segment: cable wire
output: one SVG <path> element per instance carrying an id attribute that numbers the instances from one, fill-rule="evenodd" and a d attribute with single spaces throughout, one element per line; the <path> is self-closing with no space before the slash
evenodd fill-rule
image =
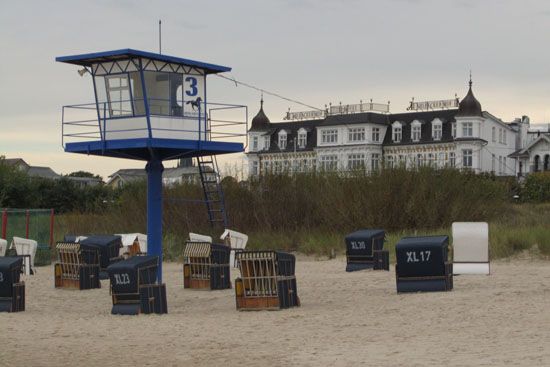
<path id="1" fill-rule="evenodd" d="M 277 93 L 268 91 L 259 87 L 235 79 L 235 78 L 222 75 L 218 74 L 214 74 L 217 76 L 235 83 L 236 86 L 241 85 L 261 92 L 293 103 L 307 107 L 316 110 L 320 111 L 324 111 L 324 110 L 307 104 L 287 97 L 281 95 Z"/>

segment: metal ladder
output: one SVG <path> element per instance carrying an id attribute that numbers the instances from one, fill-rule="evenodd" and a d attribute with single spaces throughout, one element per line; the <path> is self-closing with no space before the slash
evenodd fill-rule
<path id="1" fill-rule="evenodd" d="M 212 156 L 198 156 L 197 161 L 202 185 L 204 194 L 204 199 L 207 207 L 208 217 L 212 227 L 219 225 L 223 225 L 225 229 L 227 226 L 227 218 L 224 197 L 216 158 L 213 154 Z"/>

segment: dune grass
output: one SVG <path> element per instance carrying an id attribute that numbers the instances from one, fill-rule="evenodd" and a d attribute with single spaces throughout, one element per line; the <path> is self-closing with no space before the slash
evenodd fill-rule
<path id="1" fill-rule="evenodd" d="M 537 245 L 543 257 L 550 255 L 550 204 L 511 203 L 510 182 L 486 175 L 479 175 L 453 170 L 440 170 L 422 169 L 415 171 L 396 170 L 383 170 L 373 175 L 357 174 L 345 176 L 327 173 L 318 173 L 295 175 L 268 175 L 258 179 L 240 182 L 228 176 L 224 179 L 223 184 L 231 228 L 249 234 L 249 249 L 279 249 L 326 257 L 345 253 L 344 238 L 346 234 L 362 228 L 384 228 L 387 233 L 386 245 L 393 259 L 395 245 L 401 237 L 415 235 L 450 235 L 451 223 L 455 221 L 487 221 L 490 225 L 490 246 L 492 258 L 502 258 Z M 94 214 L 72 213 L 57 217 L 56 236 L 59 240 L 65 234 L 146 232 L 146 184 L 142 182 L 129 185 L 124 189 L 116 202 L 103 212 Z M 212 229 L 208 224 L 204 203 L 188 202 L 183 199 L 201 199 L 201 186 L 185 184 L 165 189 L 163 227 L 166 259 L 180 259 L 189 232 L 208 234 L 216 239 L 223 229 Z"/>

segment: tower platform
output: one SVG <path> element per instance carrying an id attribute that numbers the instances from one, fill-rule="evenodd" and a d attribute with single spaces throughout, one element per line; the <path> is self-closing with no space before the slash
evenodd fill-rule
<path id="1" fill-rule="evenodd" d="M 149 161 L 154 158 L 161 160 L 170 160 L 185 157 L 192 157 L 234 153 L 242 152 L 244 148 L 242 143 L 230 142 L 186 140 L 179 139 L 145 138 L 139 139 L 121 139 L 115 140 L 93 141 L 74 142 L 65 144 L 65 152 L 121 158 Z"/>

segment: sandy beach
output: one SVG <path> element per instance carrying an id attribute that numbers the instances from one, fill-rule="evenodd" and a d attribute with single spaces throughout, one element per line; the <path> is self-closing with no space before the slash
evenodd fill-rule
<path id="1" fill-rule="evenodd" d="M 102 281 L 102 289 L 83 291 L 53 289 L 53 267 L 39 267 L 36 276 L 25 277 L 27 300 L 25 313 L 0 313 L 0 366 L 326 366 L 550 366 L 550 263 L 538 260 L 516 260 L 493 262 L 491 276 L 455 276 L 454 291 L 444 293 L 396 294 L 393 266 L 390 272 L 378 271 L 345 272 L 345 258 L 322 262 L 308 257 L 299 257 L 297 264 L 298 291 L 303 307 L 280 311 L 240 312 L 235 310 L 234 290 L 196 291 L 183 289 L 181 264 L 167 263 L 164 267 L 164 280 L 167 284 L 169 313 L 165 315 L 112 316 L 108 281 Z"/>

